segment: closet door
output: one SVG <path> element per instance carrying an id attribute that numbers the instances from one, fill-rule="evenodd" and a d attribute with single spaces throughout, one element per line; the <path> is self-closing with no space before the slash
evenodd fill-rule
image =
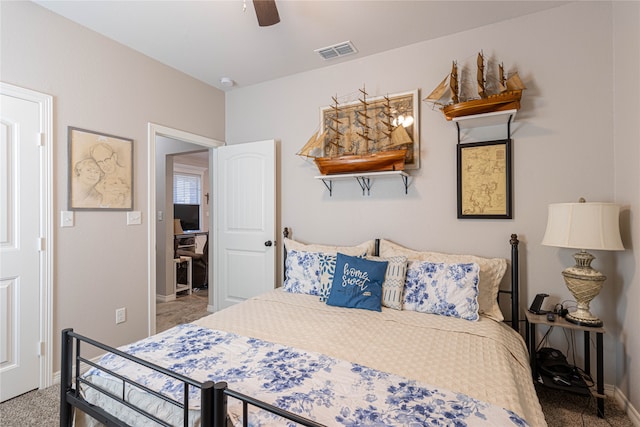
<path id="1" fill-rule="evenodd" d="M 47 238 L 50 228 L 47 205 L 49 198 L 49 163 L 47 156 L 52 137 L 48 131 L 52 115 L 52 100 L 50 96 L 0 82 L 0 402 L 36 388 L 49 385 L 51 380 L 50 337 L 48 286 L 49 263 Z"/>

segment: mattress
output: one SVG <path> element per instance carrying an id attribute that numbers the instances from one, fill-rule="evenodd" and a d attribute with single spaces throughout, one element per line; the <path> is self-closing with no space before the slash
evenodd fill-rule
<path id="1" fill-rule="evenodd" d="M 545 426 L 544 416 L 533 385 L 527 350 L 523 338 L 505 324 L 483 317 L 477 322 L 419 312 L 394 310 L 383 307 L 381 312 L 329 306 L 319 301 L 317 296 L 293 294 L 277 289 L 198 320 L 193 323 L 209 328 L 228 331 L 327 355 L 465 394 L 510 410 L 524 418 L 531 426 Z"/>
<path id="2" fill-rule="evenodd" d="M 525 419 L 532 426 L 546 425 L 532 382 L 526 349 L 522 338 L 506 325 L 487 318 L 474 322 L 443 316 L 383 308 L 381 312 L 328 306 L 313 296 L 288 293 L 277 289 L 193 322 L 192 326 L 254 338 L 300 350 L 326 355 L 340 362 L 355 363 L 375 370 L 465 395 L 510 411 Z M 85 398 L 111 411 L 117 411 L 106 398 L 100 401 L 89 389 Z M 147 399 L 134 391 L 131 399 L 143 402 Z M 88 419 L 81 417 L 77 419 L 77 425 L 91 425 Z M 91 381 L 99 381 L 108 387 L 108 381 L 94 375 Z"/>

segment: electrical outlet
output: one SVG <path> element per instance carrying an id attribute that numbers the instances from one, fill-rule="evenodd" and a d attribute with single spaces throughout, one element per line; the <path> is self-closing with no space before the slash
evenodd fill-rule
<path id="1" fill-rule="evenodd" d="M 126 321 L 126 308 L 118 308 L 120 309 L 116 309 L 116 324 L 118 324 L 122 323 Z"/>

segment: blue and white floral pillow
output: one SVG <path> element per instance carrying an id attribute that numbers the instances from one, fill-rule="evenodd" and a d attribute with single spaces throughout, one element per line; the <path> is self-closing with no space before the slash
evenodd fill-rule
<path id="1" fill-rule="evenodd" d="M 320 298 L 318 299 L 322 302 L 325 302 L 329 295 L 335 272 L 337 254 L 319 253 L 320 273 L 320 287 L 319 292 Z"/>
<path id="2" fill-rule="evenodd" d="M 409 261 L 403 301 L 403 309 L 448 316 L 475 321 L 479 319 L 478 308 L 478 296 L 479 266 L 475 263 L 461 263 L 457 264 L 437 263 L 426 261 Z"/>
<path id="3" fill-rule="evenodd" d="M 312 295 L 319 295 L 320 287 L 320 263 L 319 261 L 320 253 L 290 250 L 287 255 L 285 266 L 286 270 L 286 278 L 283 285 L 284 290 L 291 293 L 298 293 Z"/>

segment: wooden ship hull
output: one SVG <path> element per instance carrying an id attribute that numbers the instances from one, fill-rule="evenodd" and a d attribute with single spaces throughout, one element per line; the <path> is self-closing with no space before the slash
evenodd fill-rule
<path id="1" fill-rule="evenodd" d="M 522 94 L 522 90 L 512 90 L 490 96 L 486 98 L 471 100 L 443 106 L 442 111 L 448 121 L 458 117 L 493 112 L 509 110 L 513 109 L 520 110 L 520 102 Z"/>
<path id="2" fill-rule="evenodd" d="M 322 175 L 342 174 L 364 172 L 393 171 L 399 171 L 404 170 L 407 149 L 401 149 L 397 150 L 391 150 L 378 152 L 365 155 L 344 155 L 331 158 L 319 157 L 314 159 L 315 164 Z"/>

